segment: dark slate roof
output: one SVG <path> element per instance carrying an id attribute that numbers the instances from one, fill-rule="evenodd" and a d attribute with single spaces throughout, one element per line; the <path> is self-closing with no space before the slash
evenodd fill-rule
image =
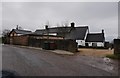
<path id="1" fill-rule="evenodd" d="M 88 33 L 85 41 L 88 42 L 104 42 L 105 39 L 104 34 L 105 33 L 89 33 L 89 35 Z"/>
<path id="2" fill-rule="evenodd" d="M 35 34 L 44 34 L 48 32 L 51 33 L 56 33 L 65 32 L 69 32 L 71 28 L 72 27 L 55 27 L 53 28 L 49 28 L 48 30 L 44 29 L 37 30 L 36 29 Z"/>
<path id="3" fill-rule="evenodd" d="M 26 30 L 22 30 L 14 29 L 10 32 L 14 32 L 18 34 L 31 34 L 33 32 Z"/>
<path id="4" fill-rule="evenodd" d="M 26 34 L 22 36 L 38 36 L 36 37 L 40 36 L 44 36 L 55 37 L 59 37 L 64 38 L 60 36 L 50 35 L 45 35 L 35 34 L 31 33 L 33 34 Z"/>
<path id="5" fill-rule="evenodd" d="M 36 34 L 41 35 L 45 33 L 45 29 L 41 30 L 37 30 L 33 33 Z"/>
<path id="6" fill-rule="evenodd" d="M 35 31 L 35 34 L 42 34 L 40 35 L 45 34 L 48 32 L 51 33 L 58 33 L 58 36 L 64 36 L 65 39 L 76 39 L 83 40 L 86 34 L 86 32 L 88 28 L 88 26 L 83 26 L 85 27 L 73 27 L 75 28 L 69 27 L 59 27 L 49 28 L 47 31 L 46 29 L 38 30 Z"/>
<path id="7" fill-rule="evenodd" d="M 82 27 L 76 27 L 72 29 L 70 33 L 69 33 L 64 37 L 67 39 L 71 39 L 80 40 L 84 40 L 88 27 L 89 26 L 86 26 Z"/>

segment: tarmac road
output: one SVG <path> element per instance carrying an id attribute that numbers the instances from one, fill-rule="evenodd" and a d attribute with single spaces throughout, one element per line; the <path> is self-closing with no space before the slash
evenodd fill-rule
<path id="1" fill-rule="evenodd" d="M 115 74 L 113 74 L 108 72 L 91 66 L 79 61 L 79 64 L 78 62 L 73 60 L 72 57 L 67 57 L 55 54 L 50 52 L 51 51 L 40 50 L 24 48 L 21 48 L 16 46 L 6 45 L 2 45 L 2 70 L 6 70 L 14 73 L 19 76 L 111 76 Z"/>

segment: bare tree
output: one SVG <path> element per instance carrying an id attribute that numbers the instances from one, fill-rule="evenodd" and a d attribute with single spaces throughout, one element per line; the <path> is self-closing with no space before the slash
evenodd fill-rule
<path id="1" fill-rule="evenodd" d="M 4 37 L 8 36 L 8 35 L 10 32 L 10 30 L 8 29 L 4 29 L 2 32 L 2 36 Z"/>
<path id="2" fill-rule="evenodd" d="M 19 28 L 19 30 L 23 30 L 23 28 L 19 26 L 18 30 Z"/>
<path id="3" fill-rule="evenodd" d="M 62 27 L 68 27 L 69 23 L 67 20 L 66 21 L 62 21 L 61 23 Z"/>
<path id="4" fill-rule="evenodd" d="M 50 22 L 48 21 L 46 21 L 46 25 L 47 25 L 49 29 L 50 27 Z"/>
<path id="5" fill-rule="evenodd" d="M 16 29 L 19 30 L 23 30 L 23 28 L 22 27 L 17 25 Z"/>
<path id="6" fill-rule="evenodd" d="M 55 24 L 57 25 L 55 26 L 60 27 L 60 24 L 58 23 Z"/>
<path id="7" fill-rule="evenodd" d="M 63 28 L 64 26 L 64 22 L 62 20 L 61 25 Z"/>
<path id="8" fill-rule="evenodd" d="M 66 20 L 64 24 L 66 28 L 67 26 L 68 28 L 69 22 L 67 20 Z"/>

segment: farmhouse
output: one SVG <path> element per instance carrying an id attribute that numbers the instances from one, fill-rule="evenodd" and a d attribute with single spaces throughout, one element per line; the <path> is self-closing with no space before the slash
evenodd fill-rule
<path id="1" fill-rule="evenodd" d="M 65 39 L 70 39 L 75 40 L 78 44 L 78 46 L 82 46 L 95 47 L 105 47 L 105 43 L 104 30 L 102 30 L 102 33 L 90 33 L 89 31 L 89 27 L 87 26 L 79 26 L 75 27 L 75 23 L 73 22 L 72 21 L 71 26 L 62 27 L 58 27 L 48 28 L 47 24 L 45 27 L 45 29 L 38 29 L 33 33 L 35 34 L 46 35 L 50 35 L 61 36 Z"/>
<path id="2" fill-rule="evenodd" d="M 75 27 L 75 23 L 73 22 L 72 21 L 71 26 L 67 27 L 69 26 L 65 27 L 60 27 L 48 28 L 47 24 L 45 27 L 45 29 L 38 29 L 33 33 L 35 34 L 46 35 L 50 35 L 61 36 L 65 39 L 69 39 L 76 40 L 76 43 L 77 41 L 78 45 L 85 46 L 85 40 L 86 36 L 89 31 L 88 26 L 81 26 Z"/>
<path id="3" fill-rule="evenodd" d="M 45 27 L 45 29 L 38 29 L 34 32 L 30 32 L 32 31 L 18 29 L 18 26 L 17 28 L 12 30 L 9 34 L 9 39 L 8 39 L 10 44 L 21 45 L 27 46 L 31 46 L 45 48 L 47 47 L 49 49 L 60 49 L 75 52 L 77 50 L 77 46 L 90 47 L 105 47 L 105 42 L 104 31 L 103 29 L 101 33 L 90 33 L 89 31 L 89 27 L 87 26 L 78 26 L 76 27 L 74 22 L 72 22 L 71 25 L 72 26 L 58 27 L 49 28 L 47 24 Z"/>
<path id="4" fill-rule="evenodd" d="M 85 41 L 86 46 L 95 47 L 104 47 L 105 42 L 104 31 L 103 29 L 102 32 L 103 33 L 88 33 Z"/>
<path id="5" fill-rule="evenodd" d="M 41 47 L 41 48 L 50 50 L 51 49 L 56 49 L 65 50 L 73 52 L 76 52 L 77 50 L 77 45 L 75 41 L 73 40 L 68 39 L 64 39 L 62 36 L 52 35 L 43 34 L 43 35 L 33 33 L 30 31 L 17 29 L 13 29 L 9 34 L 9 38 L 6 39 L 8 39 L 10 44 L 17 45 L 28 46 L 37 47 Z"/>

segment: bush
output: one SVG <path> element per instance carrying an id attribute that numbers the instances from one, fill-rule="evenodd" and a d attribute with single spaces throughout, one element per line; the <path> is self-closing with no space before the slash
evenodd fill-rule
<path id="1" fill-rule="evenodd" d="M 118 59 L 116 60 L 120 59 L 120 54 L 115 54 L 117 55 L 113 54 L 110 54 L 112 55 L 106 55 L 106 57 L 113 59 Z"/>

